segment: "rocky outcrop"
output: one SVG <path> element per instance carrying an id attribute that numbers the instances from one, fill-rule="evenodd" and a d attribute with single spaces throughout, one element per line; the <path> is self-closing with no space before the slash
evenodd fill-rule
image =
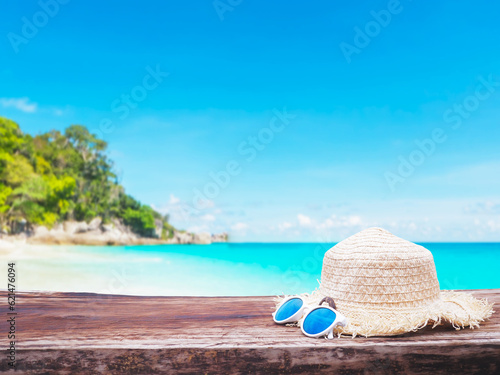
<path id="1" fill-rule="evenodd" d="M 76 234 L 83 233 L 87 232 L 89 229 L 89 225 L 85 222 L 67 221 L 63 223 L 63 228 L 64 232 L 70 235 Z"/>
<path id="2" fill-rule="evenodd" d="M 163 225 L 163 221 L 158 219 L 155 219 L 155 235 L 157 238 L 161 238 L 162 237 Z"/>
<path id="3" fill-rule="evenodd" d="M 227 242 L 228 240 L 228 233 L 224 232 L 222 233 L 216 234 L 212 234 L 211 237 L 211 241 L 212 243 Z"/>
<path id="4" fill-rule="evenodd" d="M 95 218 L 89 223 L 84 222 L 68 221 L 49 229 L 43 226 L 36 227 L 33 233 L 28 239 L 29 243 L 90 245 L 124 245 L 141 243 L 141 239 L 136 235 L 127 227 L 117 220 L 107 224 L 102 224 L 101 218 Z"/>
<path id="5" fill-rule="evenodd" d="M 208 233 L 193 233 L 177 231 L 174 232 L 173 238 L 167 240 L 163 240 L 156 238 L 146 238 L 140 237 L 131 231 L 130 228 L 123 224 L 120 220 L 114 219 L 109 223 L 103 224 L 101 218 L 95 218 L 89 223 L 84 222 L 68 221 L 61 224 L 56 224 L 51 230 L 44 226 L 35 227 L 33 231 L 26 237 L 27 243 L 46 244 L 92 245 L 127 245 L 150 244 L 209 244 L 213 242 L 227 242 L 227 233 L 212 235 Z M 161 236 L 162 226 L 157 225 L 156 235 Z"/>
<path id="6" fill-rule="evenodd" d="M 192 233 L 175 231 L 173 238 L 168 240 L 168 243 L 173 244 L 208 244 L 212 243 L 211 236 L 209 233 Z"/>
<path id="7" fill-rule="evenodd" d="M 98 230 L 101 228 L 102 220 L 100 217 L 95 217 L 88 225 L 88 229 L 89 231 Z"/>

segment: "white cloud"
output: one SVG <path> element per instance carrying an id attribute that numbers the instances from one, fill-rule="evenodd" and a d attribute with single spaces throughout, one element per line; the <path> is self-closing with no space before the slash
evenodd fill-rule
<path id="1" fill-rule="evenodd" d="M 297 216 L 299 223 L 300 226 L 309 226 L 313 223 L 312 222 L 311 218 L 307 216 L 302 214 L 298 214 Z"/>
<path id="2" fill-rule="evenodd" d="M 284 222 L 284 223 L 278 225 L 279 230 L 283 231 L 291 228 L 295 226 L 294 225 L 288 222 Z"/>
<path id="3" fill-rule="evenodd" d="M 336 215 L 332 215 L 332 216 L 328 218 L 317 226 L 322 229 L 341 228 L 361 226 L 362 224 L 362 220 L 360 216 L 353 215 L 338 217 Z"/>
<path id="4" fill-rule="evenodd" d="M 500 204 L 492 201 L 486 201 L 482 202 L 479 202 L 474 204 L 470 204 L 466 206 L 465 205 L 464 212 L 467 214 L 496 214 L 500 213 Z"/>
<path id="5" fill-rule="evenodd" d="M 483 224 L 482 225 L 483 227 L 487 227 L 491 232 L 499 232 L 500 230 L 500 222 L 497 222 L 493 220 L 489 220 Z"/>
<path id="6" fill-rule="evenodd" d="M 247 229 L 248 227 L 248 225 L 244 223 L 240 222 L 237 223 L 231 226 L 231 229 L 235 231 L 243 231 Z"/>
<path id="7" fill-rule="evenodd" d="M 180 202 L 180 198 L 177 197 L 172 194 L 170 194 L 170 197 L 169 204 L 172 205 L 178 204 Z"/>
<path id="8" fill-rule="evenodd" d="M 360 225 L 362 221 L 360 217 L 359 216 L 351 215 L 352 216 L 348 216 L 347 221 L 347 225 L 353 226 Z"/>
<path id="9" fill-rule="evenodd" d="M 217 233 L 221 231 L 227 231 L 228 227 L 224 228 L 223 224 L 217 224 L 220 217 L 217 213 L 223 212 L 216 207 L 213 201 L 207 200 L 203 201 L 205 207 L 193 207 L 190 203 L 183 200 L 179 197 L 171 193 L 165 203 L 156 207 L 154 209 L 163 214 L 168 214 L 170 223 L 175 227 L 179 229 L 191 230 L 198 232 L 202 231 L 214 233 Z"/>
<path id="10" fill-rule="evenodd" d="M 215 205 L 214 201 L 207 199 L 198 199 L 196 203 L 195 208 L 201 210 L 205 209 L 214 208 L 215 206 Z"/>
<path id="11" fill-rule="evenodd" d="M 210 232 L 210 228 L 206 225 L 194 225 L 187 228 L 187 232 L 194 233 L 201 233 Z"/>
<path id="12" fill-rule="evenodd" d="M 38 108 L 38 104 L 34 102 L 30 102 L 29 98 L 28 97 L 24 97 L 22 98 L 0 98 L 0 103 L 3 107 L 7 108 L 11 107 L 19 110 L 24 112 L 31 113 L 36 112 L 37 108 Z"/>
<path id="13" fill-rule="evenodd" d="M 207 221 L 211 222 L 216 220 L 215 216 L 210 214 L 206 214 L 200 217 L 203 221 Z"/>

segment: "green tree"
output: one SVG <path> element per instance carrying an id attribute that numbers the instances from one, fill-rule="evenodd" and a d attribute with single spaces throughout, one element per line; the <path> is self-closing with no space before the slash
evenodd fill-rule
<path id="1" fill-rule="evenodd" d="M 46 201 L 47 206 L 51 212 L 56 213 L 62 217 L 67 218 L 67 214 L 72 212 L 74 205 L 73 199 L 76 187 L 76 182 L 74 178 L 69 176 L 65 176 L 59 179 L 52 175 L 46 180 L 48 184 L 48 190 L 49 190 Z"/>
<path id="2" fill-rule="evenodd" d="M 126 209 L 123 215 L 124 223 L 129 226 L 130 226 L 133 231 L 138 234 L 145 237 L 154 237 L 155 233 L 155 222 L 153 214 L 153 209 L 148 206 L 143 206 L 138 210 L 134 210 L 130 208 Z"/>
<path id="3" fill-rule="evenodd" d="M 12 154 L 13 153 L 21 148 L 24 142 L 24 138 L 22 133 L 19 127 L 16 123 L 11 120 L 7 119 L 3 117 L 0 117 L 0 153 Z"/>
<path id="4" fill-rule="evenodd" d="M 35 176 L 34 170 L 32 166 L 27 159 L 23 155 L 15 154 L 5 159 L 5 168 L 0 175 L 0 180 L 1 180 L 8 185 L 16 187 L 21 185 L 25 182 L 31 179 Z"/>
<path id="5" fill-rule="evenodd" d="M 4 230 L 6 226 L 7 219 L 7 215 L 5 214 L 10 210 L 11 206 L 7 204 L 7 199 L 8 200 L 12 192 L 12 188 L 11 188 L 0 183 L 0 230 Z"/>
<path id="6" fill-rule="evenodd" d="M 48 183 L 41 176 L 37 176 L 26 181 L 19 187 L 13 190 L 11 195 L 12 201 L 10 212 L 11 217 L 17 221 L 24 219 L 30 224 L 36 224 L 52 226 L 58 218 L 57 214 L 46 210 L 45 205 L 49 191 Z"/>
<path id="7" fill-rule="evenodd" d="M 174 229 L 168 222 L 168 216 L 163 216 L 148 206 L 144 205 L 126 193 L 123 187 L 117 183 L 117 178 L 113 171 L 113 163 L 106 155 L 107 143 L 91 133 L 83 125 L 72 125 L 63 132 L 53 130 L 46 133 L 34 136 L 24 134 L 16 123 L 0 116 L 0 226 L 10 225 L 13 229 L 19 221 L 26 220 L 28 225 L 37 224 L 50 226 L 59 221 L 72 219 L 89 221 L 99 215 L 106 223 L 113 219 L 119 219 L 127 225 L 136 233 L 142 236 L 152 237 L 156 235 L 155 223 L 161 222 L 163 226 L 162 238 L 171 237 Z"/>

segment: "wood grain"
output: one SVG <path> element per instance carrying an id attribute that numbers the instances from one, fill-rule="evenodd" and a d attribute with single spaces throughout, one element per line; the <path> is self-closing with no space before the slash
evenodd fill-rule
<path id="1" fill-rule="evenodd" d="M 151 297 L 104 295 L 80 293 L 18 293 L 17 298 L 17 369 L 25 373 L 145 373 L 149 374 L 172 373 L 317 373 L 375 374 L 392 373 L 419 374 L 434 373 L 477 374 L 500 373 L 500 314 L 496 311 L 490 320 L 482 324 L 480 329 L 457 331 L 447 325 L 395 337 L 347 338 L 330 340 L 306 338 L 297 328 L 279 326 L 273 323 L 271 316 L 274 306 L 273 297 Z M 470 291 L 476 296 L 500 305 L 500 289 Z M 0 360 L 0 371 L 8 371 L 7 361 L 4 356 Z M 2 334 L 0 341 L 2 348 L 7 348 L 7 334 Z M 6 301 L 6 292 L 1 292 L 2 300 Z M 1 332 L 8 332 L 3 324 Z"/>

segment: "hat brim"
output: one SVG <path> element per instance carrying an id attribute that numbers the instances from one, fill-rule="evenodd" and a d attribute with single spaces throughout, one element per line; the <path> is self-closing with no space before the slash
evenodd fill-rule
<path id="1" fill-rule="evenodd" d="M 348 318 L 348 324 L 343 327 L 337 327 L 335 331 L 338 335 L 363 336 L 367 337 L 374 336 L 391 336 L 398 335 L 419 330 L 429 325 L 433 328 L 444 323 L 448 323 L 456 329 L 461 329 L 466 327 L 478 328 L 480 323 L 491 316 L 493 312 L 493 304 L 489 304 L 487 300 L 474 298 L 469 292 L 441 291 L 438 299 L 423 307 L 408 310 L 396 309 L 389 311 L 366 307 L 355 311 L 342 308 L 342 304 L 337 304 L 337 310 Z M 313 305 L 318 303 L 326 296 L 317 290 L 312 293 L 302 295 L 306 302 Z"/>

